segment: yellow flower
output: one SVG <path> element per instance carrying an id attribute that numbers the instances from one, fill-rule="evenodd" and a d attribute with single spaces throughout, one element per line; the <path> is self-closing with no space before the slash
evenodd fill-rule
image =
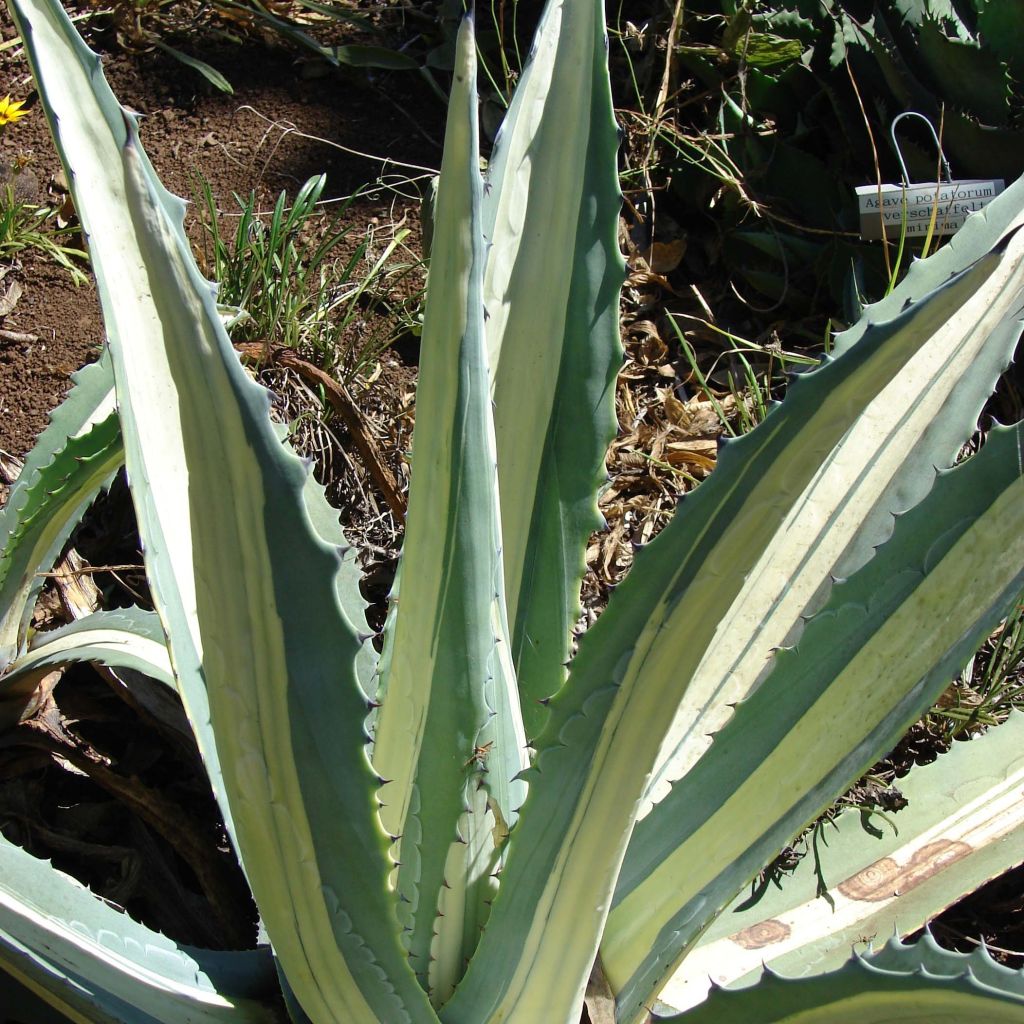
<path id="1" fill-rule="evenodd" d="M 22 109 L 25 101 L 12 101 L 9 94 L 0 100 L 0 127 L 14 122 L 28 114 L 28 110 Z"/>

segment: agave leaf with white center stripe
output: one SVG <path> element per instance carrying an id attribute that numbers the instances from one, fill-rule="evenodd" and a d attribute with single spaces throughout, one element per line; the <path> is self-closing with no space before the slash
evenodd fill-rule
<path id="1" fill-rule="evenodd" d="M 787 979 L 766 969 L 756 985 L 739 990 L 715 990 L 705 1004 L 682 1014 L 654 1019 L 662 1024 L 1017 1024 L 1024 1014 L 1024 974 L 995 963 L 984 950 L 968 955 L 943 951 L 928 935 L 913 946 L 891 944 L 874 956 L 852 957 L 842 969 L 808 979 Z"/>
<path id="2" fill-rule="evenodd" d="M 718 628 L 723 641 L 711 646 L 697 670 L 690 692 L 681 705 L 648 787 L 648 801 L 657 801 L 690 768 L 728 712 L 728 705 L 743 699 L 766 669 L 772 650 L 796 640 L 804 618 L 826 599 L 831 577 L 845 577 L 860 567 L 889 535 L 894 516 L 920 501 L 932 484 L 935 466 L 949 466 L 973 431 L 983 405 L 1012 356 L 1022 329 L 1018 243 L 1013 241 L 996 277 L 914 355 L 903 374 L 873 396 L 847 441 L 833 452 L 797 503 L 777 539 L 759 560 Z M 990 250 L 1004 245 L 1024 220 L 1024 180 L 1010 188 L 972 234 L 974 245 L 959 244 L 917 264 L 895 303 L 891 297 L 866 309 L 860 322 L 847 333 L 861 339 L 883 316 L 896 314 L 928 282 L 938 288 Z M 735 635 L 747 638 L 742 646 L 728 641 Z M 836 346 L 839 352 L 850 350 L 853 341 Z M 713 704 L 705 698 L 710 691 L 718 696 Z"/>
<path id="3" fill-rule="evenodd" d="M 745 890 L 710 926 L 660 993 L 660 1000 L 679 1011 L 702 1002 L 712 984 L 726 985 L 759 976 L 764 965 L 786 976 L 817 974 L 840 967 L 854 949 L 898 933 L 907 936 L 952 903 L 1018 863 L 1024 848 L 1024 805 L 1018 796 L 1024 783 L 1024 713 L 1014 712 L 1007 722 L 968 742 L 960 742 L 930 765 L 915 768 L 897 783 L 908 804 L 887 822 L 872 817 L 870 830 L 859 809 L 850 808 L 822 828 L 816 856 L 808 851 L 794 871 L 773 885 L 766 880 L 754 895 Z M 828 885 L 827 897 L 817 894 L 822 881 Z"/>
<path id="4" fill-rule="evenodd" d="M 693 674 L 711 645 L 723 642 L 716 624 L 729 612 L 753 570 L 788 529 L 805 492 L 859 422 L 877 393 L 914 372 L 915 358 L 937 335 L 963 337 L 958 322 L 975 311 L 977 292 L 988 296 L 986 310 L 1002 300 L 1011 309 L 1020 297 L 1008 293 L 1007 279 L 1021 274 L 1021 239 L 1014 235 L 1006 253 L 993 253 L 891 322 L 878 324 L 842 357 L 794 380 L 784 403 L 773 409 L 761 426 L 723 449 L 715 473 L 684 501 L 672 522 L 637 558 L 634 569 L 615 592 L 605 613 L 582 640 L 566 686 L 550 704 L 551 721 L 537 743 L 538 757 L 528 776 L 529 796 L 515 833 L 489 928 L 445 1016 L 452 1024 L 466 1024 L 485 1012 L 503 1012 L 516 1021 L 541 1013 L 540 1000 L 550 1000 L 552 1020 L 571 1015 L 578 1003 L 609 905 L 609 895 L 636 815 L 635 794 L 641 791 L 669 725 L 664 712 L 687 699 L 696 711 L 729 699 L 710 686 L 693 693 Z M 882 452 L 890 437 L 876 437 Z M 583 933 L 595 946 L 587 951 Z"/>
<path id="5" fill-rule="evenodd" d="M 0 667 L 6 667 L 24 648 L 35 599 L 44 582 L 41 574 L 51 568 L 83 512 L 124 461 L 114 403 L 113 379 L 109 360 L 105 357 L 74 375 L 75 385 L 61 406 L 52 413 L 49 424 L 30 453 L 0 515 Z"/>
<path id="6" fill-rule="evenodd" d="M 796 648 L 780 652 L 766 681 L 736 712 L 698 764 L 636 828 L 623 865 L 602 944 L 602 963 L 619 1000 L 619 1019 L 634 1022 L 707 925 L 747 881 L 795 835 L 887 751 L 947 686 L 952 676 L 1011 607 L 1024 584 L 1024 427 L 993 429 L 981 454 L 940 476 L 926 499 L 898 521 L 892 539 L 856 575 L 836 586 L 826 607 L 810 621 Z"/>
<path id="7" fill-rule="evenodd" d="M 513 657 L 518 675 L 527 736 L 538 735 L 546 713 L 539 701 L 551 696 L 564 681 L 571 633 L 577 619 L 586 540 L 602 523 L 595 496 L 605 476 L 604 457 L 615 432 L 614 383 L 622 355 L 618 332 L 618 299 L 625 268 L 616 243 L 620 200 L 616 164 L 617 135 L 607 70 L 607 49 L 601 0 L 549 0 L 530 57 L 498 137 L 490 165 L 484 202 L 484 232 L 489 244 L 483 290 L 495 409 L 494 417 L 502 506 L 502 546 Z"/>
<path id="8" fill-rule="evenodd" d="M 439 1002 L 454 986 L 480 932 L 492 892 L 490 876 L 497 862 L 485 853 L 469 858 L 451 856 L 453 843 L 475 850 L 494 835 L 494 818 L 477 791 L 483 787 L 508 822 L 523 799 L 523 785 L 512 780 L 525 765 L 525 747 L 504 624 L 498 528 L 499 510 L 481 284 L 485 249 L 480 227 L 481 183 L 477 143 L 475 50 L 471 18 L 465 19 L 459 33 L 455 77 L 450 101 L 428 282 L 412 459 L 413 470 L 396 610 L 389 625 L 373 751 L 374 766 L 384 779 L 381 816 L 386 829 L 396 837 L 397 887 L 405 909 L 406 942 L 415 968 Z M 443 888 L 445 911 L 438 916 Z"/>
<path id="9" fill-rule="evenodd" d="M 183 1019 L 200 1024 L 278 1024 L 283 1019 L 276 1008 L 277 980 L 268 948 L 240 953 L 221 953 L 187 948 L 149 929 L 100 900 L 73 879 L 0 837 L 0 973 L 8 973 L 73 1021 L 94 1024 L 179 1024 Z"/>
<path id="10" fill-rule="evenodd" d="M 128 473 L 155 602 L 169 638 L 176 676 L 214 785 L 277 954 L 301 1004 L 320 1021 L 432 1021 L 435 1017 L 405 960 L 387 884 L 386 840 L 376 818 L 375 780 L 363 750 L 365 701 L 354 672 L 361 632 L 342 611 L 335 589 L 341 558 L 311 524 L 303 496 L 308 472 L 282 445 L 268 418 L 268 397 L 243 372 L 218 317 L 212 289 L 195 268 L 182 227 L 182 203 L 163 191 L 141 149 L 133 119 L 120 108 L 102 77 L 99 61 L 81 42 L 59 5 L 43 0 L 19 0 L 12 5 L 90 245 L 113 361 Z"/>

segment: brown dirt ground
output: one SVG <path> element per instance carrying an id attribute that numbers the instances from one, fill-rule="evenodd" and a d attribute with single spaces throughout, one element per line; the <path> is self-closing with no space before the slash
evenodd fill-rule
<path id="1" fill-rule="evenodd" d="M 222 212 L 236 209 L 231 194 L 256 192 L 266 208 L 283 188 L 291 194 L 312 174 L 327 173 L 324 199 L 335 201 L 386 177 L 388 182 L 424 173 L 395 165 L 402 161 L 428 168 L 439 165 L 444 109 L 416 75 L 340 71 L 327 77 L 303 77 L 293 53 L 271 50 L 238 52 L 223 50 L 206 56 L 234 85 L 234 95 L 224 95 L 173 58 L 160 52 L 104 57 L 105 73 L 121 103 L 144 115 L 140 126 L 143 145 L 168 189 L 187 198 L 194 197 L 194 174 L 201 173 L 209 182 Z M 0 449 L 17 456 L 24 455 L 45 423 L 46 415 L 67 390 L 69 373 L 95 356 L 103 336 L 94 286 L 74 286 L 68 274 L 31 251 L 24 253 L 14 274 L 24 291 L 15 308 L 0 324 L 5 331 L 35 335 L 38 341 L 0 341 Z M 398 224 L 413 229 L 405 245 L 416 248 L 418 236 L 417 184 L 401 186 L 404 196 L 385 188 L 372 189 L 348 208 L 342 222 L 351 226 L 354 239 L 374 230 L 378 242 L 369 254 L 378 253 Z M 37 106 L 0 139 L 0 158 L 8 162 L 18 155 L 29 155 L 40 203 L 62 198 L 59 165 L 41 109 Z M 31 94 L 24 61 L 5 53 L 0 60 L 0 89 L 22 99 Z M 194 243 L 201 237 L 193 212 L 187 221 Z M 341 151 L 320 138 L 371 156 Z"/>

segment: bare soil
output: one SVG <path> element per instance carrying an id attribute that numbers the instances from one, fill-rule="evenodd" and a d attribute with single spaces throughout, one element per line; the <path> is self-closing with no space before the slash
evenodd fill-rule
<path id="1" fill-rule="evenodd" d="M 293 52 L 249 47 L 201 54 L 233 83 L 234 96 L 221 93 L 175 59 L 159 51 L 104 56 L 104 71 L 121 103 L 143 115 L 140 130 L 144 146 L 166 187 L 189 200 L 196 196 L 196 174 L 207 179 L 222 211 L 238 209 L 231 195 L 255 192 L 266 210 L 282 189 L 293 195 L 306 179 L 321 172 L 328 176 L 323 199 L 338 201 L 381 180 L 420 179 L 400 189 L 372 188 L 347 208 L 341 223 L 351 225 L 354 240 L 372 231 L 377 240 L 367 256 L 374 259 L 398 225 L 413 229 L 405 245 L 416 248 L 419 231 L 418 192 L 425 170 L 439 165 L 444 112 L 441 102 L 415 74 L 342 70 L 306 78 Z M 0 340 L 0 449 L 18 457 L 26 452 L 69 385 L 68 374 L 96 356 L 104 335 L 93 285 L 73 286 L 69 275 L 38 254 L 26 250 L 5 285 L 16 279 L 24 290 L 15 308 L 0 322 L 4 331 L 35 336 L 35 340 Z M 60 202 L 67 191 L 40 106 L 0 137 L 0 158 L 7 164 L 27 155 L 39 202 Z M 4 54 L 0 61 L 5 90 L 22 99 L 31 93 L 24 61 Z M 193 209 L 186 223 L 197 247 L 202 235 Z"/>

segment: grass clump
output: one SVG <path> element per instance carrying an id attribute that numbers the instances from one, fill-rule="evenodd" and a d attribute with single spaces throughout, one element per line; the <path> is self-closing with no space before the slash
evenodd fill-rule
<path id="1" fill-rule="evenodd" d="M 34 250 L 57 264 L 69 273 L 76 285 L 84 284 L 89 277 L 79 264 L 88 258 L 85 251 L 70 244 L 70 240 L 77 232 L 77 226 L 62 226 L 57 223 L 57 210 L 46 206 L 39 206 L 19 196 L 15 181 L 9 180 L 0 186 L 0 260 L 15 260 L 26 250 Z"/>
<path id="2" fill-rule="evenodd" d="M 233 340 L 292 348 L 343 381 L 365 371 L 398 334 L 415 325 L 422 291 L 418 285 L 399 295 L 408 275 L 420 265 L 418 260 L 394 262 L 410 230 L 399 229 L 380 251 L 371 253 L 371 232 L 354 242 L 351 223 L 339 224 L 354 199 L 346 200 L 338 216 L 328 224 L 317 209 L 327 177 L 319 174 L 305 182 L 289 207 L 286 192 L 280 193 L 268 218 L 258 214 L 255 192 L 244 198 L 234 195 L 238 210 L 230 215 L 219 210 L 208 181 L 199 179 L 198 187 L 204 232 L 202 260 L 206 274 L 219 284 L 218 299 L 223 305 L 237 309 Z M 227 217 L 237 218 L 232 231 Z"/>

